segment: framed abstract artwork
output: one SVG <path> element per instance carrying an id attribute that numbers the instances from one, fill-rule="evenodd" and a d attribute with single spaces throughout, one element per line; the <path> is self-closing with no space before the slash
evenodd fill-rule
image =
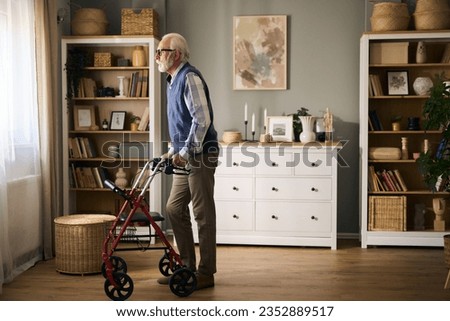
<path id="1" fill-rule="evenodd" d="M 287 15 L 265 15 L 263 16 L 233 16 L 233 90 L 287 90 Z"/>

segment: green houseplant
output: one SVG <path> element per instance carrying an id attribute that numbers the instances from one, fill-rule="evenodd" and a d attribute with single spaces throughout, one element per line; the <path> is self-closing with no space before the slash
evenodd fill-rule
<path id="1" fill-rule="evenodd" d="M 289 114 L 289 116 L 293 116 L 293 122 L 294 140 L 297 142 L 301 141 L 300 140 L 300 138 L 299 138 L 302 131 L 302 124 L 300 118 L 300 116 L 310 116 L 312 115 L 308 113 L 309 109 L 302 107 L 299 109 L 298 109 L 296 113 Z"/>
<path id="2" fill-rule="evenodd" d="M 85 51 L 76 48 L 68 50 L 67 60 L 65 64 L 65 68 L 67 77 L 67 99 L 71 99 L 77 96 L 79 85 L 81 79 L 85 74 L 85 67 L 89 66 L 90 60 L 88 55 Z"/>
<path id="3" fill-rule="evenodd" d="M 442 130 L 442 139 L 436 151 L 432 152 L 422 152 L 417 160 L 418 165 L 426 184 L 431 190 L 436 191 L 439 180 L 444 188 L 438 189 L 448 191 L 450 188 L 448 180 L 450 176 L 450 156 L 447 152 L 450 136 L 450 87 L 444 82 L 443 75 L 437 75 L 433 86 L 430 91 L 430 96 L 425 102 L 422 114 L 424 117 L 424 126 L 425 130 L 437 129 Z"/>

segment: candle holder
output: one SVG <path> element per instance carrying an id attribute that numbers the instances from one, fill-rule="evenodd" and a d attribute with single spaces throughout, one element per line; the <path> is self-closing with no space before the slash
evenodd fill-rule
<path id="1" fill-rule="evenodd" d="M 247 129 L 248 121 L 246 120 L 244 121 L 245 131 L 245 137 L 244 141 L 247 141 Z"/>

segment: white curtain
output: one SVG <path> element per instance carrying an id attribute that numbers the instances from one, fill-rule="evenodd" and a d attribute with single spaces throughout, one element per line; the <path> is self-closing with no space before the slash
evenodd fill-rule
<path id="1" fill-rule="evenodd" d="M 42 219 L 40 159 L 38 120 L 37 92 L 35 47 L 35 33 L 34 0 L 0 0 L 0 161 L 0 294 L 2 290 L 2 285 L 11 280 L 17 275 L 42 259 Z"/>

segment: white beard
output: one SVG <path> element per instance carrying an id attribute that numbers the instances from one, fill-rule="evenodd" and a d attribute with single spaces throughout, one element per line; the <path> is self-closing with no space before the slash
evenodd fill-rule
<path id="1" fill-rule="evenodd" d="M 158 70 L 162 73 L 166 72 L 172 67 L 174 62 L 172 57 L 171 57 L 164 62 L 160 61 L 162 60 L 157 61 L 158 65 Z"/>

